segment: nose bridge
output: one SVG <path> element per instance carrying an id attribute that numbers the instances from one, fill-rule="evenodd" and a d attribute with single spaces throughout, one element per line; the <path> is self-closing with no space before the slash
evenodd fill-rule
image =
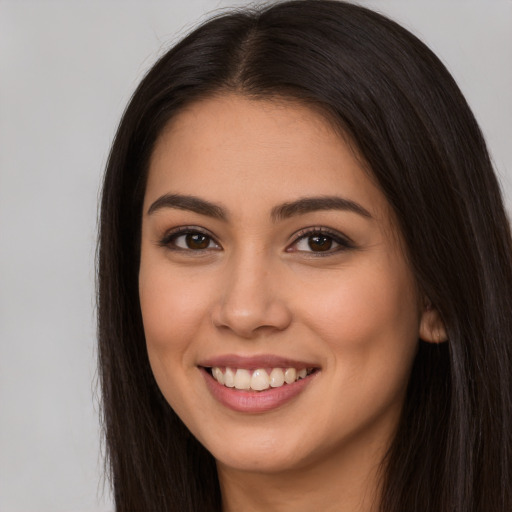
<path id="1" fill-rule="evenodd" d="M 227 328 L 242 337 L 252 337 L 263 331 L 283 330 L 290 323 L 291 317 L 289 309 L 284 296 L 280 291 L 279 283 L 280 279 L 279 265 L 266 250 L 260 247 L 246 247 L 232 254 L 228 260 L 225 275 L 225 281 L 221 287 L 218 303 L 214 309 L 213 321 L 216 326 Z"/>

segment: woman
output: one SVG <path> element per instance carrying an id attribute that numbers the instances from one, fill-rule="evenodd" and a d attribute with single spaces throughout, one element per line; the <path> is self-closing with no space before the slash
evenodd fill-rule
<path id="1" fill-rule="evenodd" d="M 99 255 L 99 351 L 109 466 L 118 510 L 225 511 L 287 510 L 386 511 L 509 511 L 512 506 L 511 286 L 510 233 L 498 186 L 480 130 L 458 88 L 442 64 L 420 41 L 395 23 L 364 8 L 339 2 L 302 0 L 283 3 L 257 11 L 232 12 L 205 23 L 163 56 L 142 81 L 123 116 L 111 153 L 104 182 Z"/>

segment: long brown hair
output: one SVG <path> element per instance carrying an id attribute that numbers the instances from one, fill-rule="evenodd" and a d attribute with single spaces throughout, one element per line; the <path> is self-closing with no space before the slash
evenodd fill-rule
<path id="1" fill-rule="evenodd" d="M 353 141 L 394 211 L 418 285 L 441 314 L 450 340 L 441 345 L 419 344 L 398 434 L 382 465 L 382 512 L 510 512 L 512 505 L 512 242 L 501 195 L 481 132 L 467 104 L 448 71 L 422 42 L 391 20 L 362 7 L 330 0 L 297 0 L 253 10 L 232 11 L 204 23 L 174 47 L 154 65 L 135 92 L 123 116 L 112 147 L 105 176 L 101 208 L 98 272 L 99 358 L 108 467 L 118 511 L 220 511 L 220 495 L 214 460 L 189 432 L 163 398 L 153 378 L 146 351 L 138 294 L 138 277 L 141 213 L 149 155 L 162 128 L 185 105 L 216 92 L 233 91 L 251 97 L 287 97 L 319 107 Z"/>

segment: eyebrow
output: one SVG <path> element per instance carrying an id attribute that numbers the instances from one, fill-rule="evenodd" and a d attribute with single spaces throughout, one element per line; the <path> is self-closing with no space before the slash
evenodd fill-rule
<path id="1" fill-rule="evenodd" d="M 198 198 L 194 196 L 177 194 L 165 194 L 152 203 L 147 212 L 148 216 L 164 208 L 168 208 L 192 211 L 199 214 L 222 220 L 227 220 L 228 216 L 225 210 L 219 206 L 203 199 Z"/>
<path id="2" fill-rule="evenodd" d="M 271 211 L 271 217 L 274 222 L 287 219 L 294 216 L 301 215 L 317 211 L 336 210 L 347 211 L 355 213 L 366 218 L 372 218 L 372 214 L 358 203 L 348 199 L 338 196 L 321 196 L 319 197 L 309 197 L 303 198 L 274 207 Z M 150 215 L 161 209 L 167 208 L 191 211 L 196 213 L 224 221 L 228 219 L 228 215 L 225 209 L 218 205 L 197 197 L 189 195 L 173 194 L 165 194 L 152 203 L 147 212 Z"/>
<path id="3" fill-rule="evenodd" d="M 338 196 L 322 196 L 318 197 L 312 197 L 302 198 L 292 202 L 277 206 L 272 209 L 271 216 L 274 221 L 284 220 L 293 216 L 300 215 L 316 211 L 335 210 L 349 211 L 370 219 L 372 218 L 371 213 L 358 203 L 348 199 Z"/>

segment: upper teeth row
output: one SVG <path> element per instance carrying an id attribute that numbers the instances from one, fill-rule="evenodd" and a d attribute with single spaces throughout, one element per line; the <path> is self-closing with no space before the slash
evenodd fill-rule
<path id="1" fill-rule="evenodd" d="M 268 389 L 270 387 L 274 388 L 289 384 L 306 377 L 311 372 L 304 368 L 298 370 L 294 368 L 273 368 L 269 374 L 266 369 L 257 369 L 252 372 L 246 369 L 234 369 L 227 367 L 223 373 L 221 367 L 212 367 L 212 374 L 215 380 L 227 387 L 234 388 L 241 390 L 250 390 L 260 391 Z"/>

